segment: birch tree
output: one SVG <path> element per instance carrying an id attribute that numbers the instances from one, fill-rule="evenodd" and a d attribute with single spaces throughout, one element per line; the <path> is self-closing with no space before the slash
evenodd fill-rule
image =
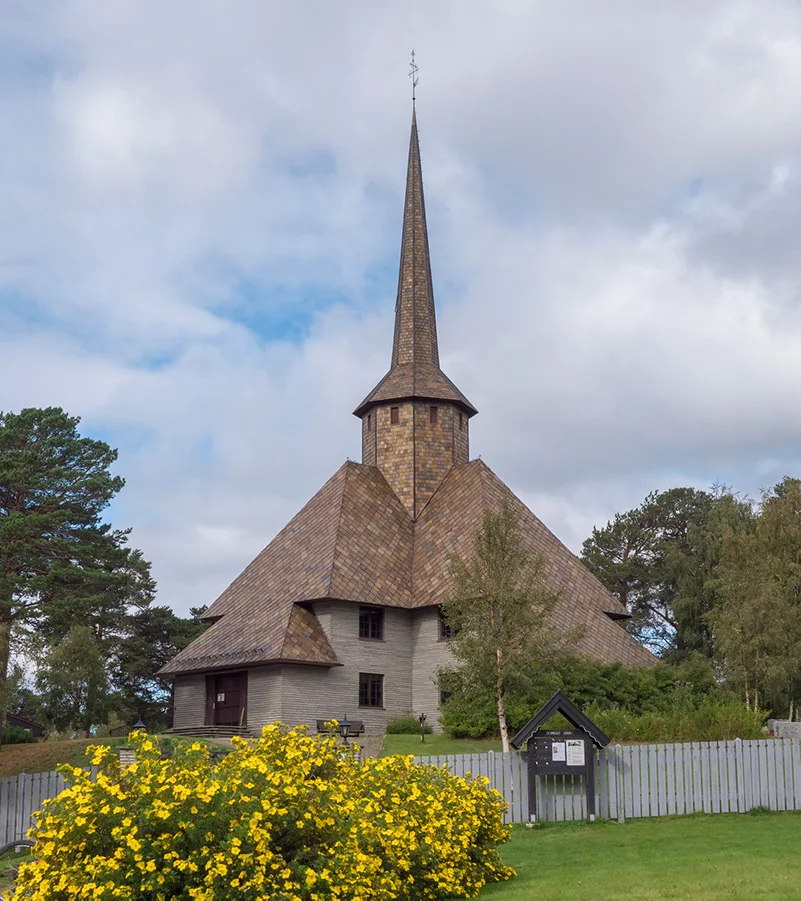
<path id="1" fill-rule="evenodd" d="M 449 674 L 451 681 L 468 680 L 473 689 L 494 701 L 504 753 L 509 751 L 509 732 L 507 722 L 507 697 L 516 684 L 526 681 L 528 672 L 554 664 L 561 651 L 578 637 L 576 630 L 557 634 L 549 621 L 559 596 L 545 585 L 542 559 L 530 554 L 525 546 L 517 512 L 506 499 L 499 511 L 486 513 L 481 528 L 475 537 L 475 549 L 471 556 L 448 555 L 454 591 L 442 606 L 442 613 L 451 635 L 450 646 L 457 665 Z"/>

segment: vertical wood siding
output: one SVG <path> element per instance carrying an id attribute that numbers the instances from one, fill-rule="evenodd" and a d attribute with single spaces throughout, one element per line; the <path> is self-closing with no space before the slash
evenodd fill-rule
<path id="1" fill-rule="evenodd" d="M 599 817 L 617 819 L 698 813 L 744 813 L 755 807 L 765 807 L 775 811 L 801 810 L 801 742 L 762 740 L 612 746 L 597 752 L 596 810 Z M 487 754 L 416 758 L 420 761 L 446 767 L 456 775 L 488 776 L 491 787 L 501 792 L 508 804 L 507 822 L 524 822 L 529 820 L 526 753 L 516 752 L 505 755 L 491 752 Z M 537 778 L 537 818 L 549 821 L 561 821 L 587 818 L 583 779 L 579 776 L 552 776 Z"/>

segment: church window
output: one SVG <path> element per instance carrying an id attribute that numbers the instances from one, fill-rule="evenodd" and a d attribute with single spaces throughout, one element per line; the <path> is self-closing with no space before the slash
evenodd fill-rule
<path id="1" fill-rule="evenodd" d="M 439 640 L 446 640 L 451 638 L 452 634 L 452 628 L 446 620 L 441 607 L 438 611 L 439 625 Z"/>
<path id="2" fill-rule="evenodd" d="M 393 426 L 399 423 L 399 408 L 395 406 L 390 408 L 390 421 Z"/>
<path id="3" fill-rule="evenodd" d="M 372 415 L 368 413 L 367 420 L 367 427 L 368 431 L 371 431 L 372 427 Z"/>
<path id="4" fill-rule="evenodd" d="M 434 425 L 438 424 L 438 406 L 430 406 L 430 424 Z"/>
<path id="5" fill-rule="evenodd" d="M 461 412 L 458 414 L 459 428 L 461 430 L 463 430 L 464 422 L 463 414 Z"/>
<path id="6" fill-rule="evenodd" d="M 374 707 L 383 708 L 383 675 L 370 673 L 359 673 L 359 707 Z"/>
<path id="7" fill-rule="evenodd" d="M 380 608 L 361 606 L 359 608 L 359 637 L 366 639 L 383 640 L 384 636 L 384 610 Z"/>

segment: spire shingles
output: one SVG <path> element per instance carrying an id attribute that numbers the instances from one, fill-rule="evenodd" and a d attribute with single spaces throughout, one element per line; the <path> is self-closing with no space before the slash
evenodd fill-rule
<path id="1" fill-rule="evenodd" d="M 391 366 L 410 364 L 428 368 L 439 368 L 436 322 L 427 231 L 416 113 L 413 113 L 409 152 L 396 312 L 396 319 Z"/>
<path id="2" fill-rule="evenodd" d="M 375 404 L 414 398 L 455 402 L 470 417 L 477 412 L 466 398 L 440 370 L 434 302 L 416 115 L 413 111 L 409 151 L 398 287 L 395 312 L 395 326 L 390 370 L 354 412 L 361 417 Z"/>

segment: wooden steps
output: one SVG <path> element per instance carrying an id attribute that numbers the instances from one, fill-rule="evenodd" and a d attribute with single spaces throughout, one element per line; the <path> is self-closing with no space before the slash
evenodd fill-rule
<path id="1" fill-rule="evenodd" d="M 173 727 L 167 730 L 167 734 L 210 739 L 218 739 L 222 740 L 229 739 L 234 736 L 251 737 L 251 732 L 247 727 L 229 726 L 197 726 L 195 727 Z"/>

